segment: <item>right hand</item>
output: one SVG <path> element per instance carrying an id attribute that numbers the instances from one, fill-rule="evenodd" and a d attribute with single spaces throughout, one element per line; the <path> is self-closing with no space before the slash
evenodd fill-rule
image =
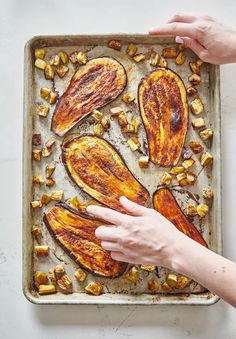
<path id="1" fill-rule="evenodd" d="M 228 27 L 208 16 L 193 15 L 187 14 L 178 14 L 169 20 L 167 24 L 159 27 L 150 29 L 148 34 L 155 35 L 172 35 L 176 36 L 176 42 L 180 43 L 184 43 L 185 46 L 193 50 L 198 55 L 201 60 L 214 64 L 222 64 L 236 62 L 236 31 Z"/>

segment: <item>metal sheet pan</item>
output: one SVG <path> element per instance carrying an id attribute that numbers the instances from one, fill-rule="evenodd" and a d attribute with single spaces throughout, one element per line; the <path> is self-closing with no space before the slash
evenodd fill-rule
<path id="1" fill-rule="evenodd" d="M 36 304 L 143 304 L 147 305 L 160 304 L 198 304 L 207 305 L 215 303 L 219 298 L 206 290 L 194 282 L 181 293 L 174 293 L 168 294 L 161 291 L 151 295 L 147 288 L 147 280 L 153 276 L 162 282 L 168 270 L 161 268 L 151 274 L 140 270 L 140 281 L 133 286 L 123 278 L 113 279 L 97 278 L 104 286 L 104 294 L 97 297 L 84 293 L 84 284 L 78 284 L 73 278 L 76 265 L 53 240 L 42 221 L 42 215 L 47 206 L 39 210 L 31 210 L 30 201 L 38 197 L 45 192 L 45 187 L 32 185 L 32 173 L 43 172 L 47 163 L 56 163 L 56 169 L 55 173 L 56 185 L 53 189 L 63 189 L 65 200 L 75 195 L 87 201 L 89 197 L 72 184 L 66 173 L 60 158 L 60 145 L 62 138 L 57 137 L 57 141 L 55 151 L 50 158 L 37 164 L 31 159 L 32 149 L 32 133 L 41 132 L 43 141 L 53 134 L 50 130 L 50 122 L 54 107 L 50 108 L 49 118 L 41 119 L 36 115 L 36 106 L 41 100 L 39 93 L 41 86 L 52 87 L 52 83 L 44 78 L 43 73 L 34 68 L 34 48 L 45 47 L 48 57 L 63 49 L 69 54 L 76 50 L 86 51 L 89 58 L 101 56 L 113 56 L 125 66 L 128 77 L 128 84 L 126 90 L 136 94 L 138 81 L 152 69 L 148 62 L 136 64 L 127 57 L 125 50 L 130 42 L 136 43 L 139 51 L 148 55 L 153 50 L 160 53 L 163 47 L 176 45 L 172 37 L 153 37 L 145 35 L 114 34 L 110 35 L 41 36 L 32 38 L 25 46 L 24 120 L 23 181 L 23 290 L 27 299 Z M 205 106 L 205 119 L 215 132 L 210 152 L 214 155 L 214 165 L 211 171 L 201 171 L 201 166 L 196 161 L 195 173 L 199 173 L 197 184 L 188 191 L 193 194 L 201 194 L 202 187 L 210 184 L 213 188 L 215 197 L 210 213 L 204 221 L 204 227 L 200 219 L 195 221 L 195 225 L 203 234 L 211 249 L 221 255 L 222 251 L 221 196 L 221 146 L 220 89 L 219 66 L 204 64 L 201 72 L 202 82 L 199 88 L 199 94 Z M 111 129 L 104 134 L 104 138 L 110 141 L 126 159 L 129 168 L 148 189 L 152 195 L 159 183 L 164 170 L 153 165 L 143 172 L 137 165 L 138 154 L 131 152 L 126 143 L 126 137 L 122 135 L 116 122 L 112 120 Z M 62 261 L 65 265 L 66 271 L 73 280 L 73 287 L 74 293 L 68 295 L 59 293 L 39 297 L 33 286 L 33 275 L 36 270 L 42 270 L 46 271 Z M 46 260 L 38 260 L 33 253 L 34 240 L 31 235 L 32 225 L 36 223 L 42 226 L 44 243 L 49 244 L 50 254 Z M 174 60 L 168 59 L 168 66 L 179 74 L 187 86 L 190 73 L 187 62 L 181 66 L 176 66 Z M 67 86 L 75 69 L 71 64 L 69 73 L 62 79 L 55 79 L 53 86 L 61 95 Z M 88 117 L 72 130 L 82 134 L 92 132 L 91 118 Z M 175 190 L 175 194 L 178 201 L 183 207 L 192 199 L 188 192 Z M 122 44 L 121 52 L 108 48 L 106 43 L 112 39 L 118 39 Z M 110 106 L 123 105 L 120 96 L 115 101 L 100 110 L 107 116 Z M 186 142 L 199 138 L 193 129 L 189 127 Z M 142 125 L 139 132 L 139 137 L 145 144 L 146 136 Z M 196 56 L 191 51 L 187 50 L 188 60 L 195 60 Z M 138 106 L 134 104 L 131 108 L 133 114 L 139 116 Z M 95 279 L 89 273 L 86 283 Z"/>

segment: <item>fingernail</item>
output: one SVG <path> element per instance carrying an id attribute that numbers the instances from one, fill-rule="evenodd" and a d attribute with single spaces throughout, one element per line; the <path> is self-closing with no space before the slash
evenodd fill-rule
<path id="1" fill-rule="evenodd" d="M 177 35 L 175 39 L 176 43 L 183 43 L 184 42 L 182 38 L 178 36 Z"/>

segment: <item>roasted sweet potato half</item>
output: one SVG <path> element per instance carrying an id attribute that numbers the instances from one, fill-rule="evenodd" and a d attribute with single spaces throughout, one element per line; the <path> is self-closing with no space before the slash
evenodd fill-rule
<path id="1" fill-rule="evenodd" d="M 149 150 L 150 159 L 153 163 L 164 167 L 175 166 L 179 160 L 184 143 L 188 125 L 188 107 L 187 103 L 186 90 L 182 80 L 178 75 L 169 69 L 163 68 L 157 68 L 156 70 L 150 73 L 141 80 L 138 89 L 138 98 L 140 111 L 146 132 Z"/>
<path id="2" fill-rule="evenodd" d="M 51 128 L 57 135 L 62 136 L 74 126 L 82 119 L 94 110 L 104 106 L 118 97 L 124 89 L 126 87 L 127 79 L 126 73 L 124 67 L 116 60 L 110 57 L 101 57 L 99 58 L 92 59 L 85 65 L 80 67 L 75 73 L 67 89 L 58 102 L 53 115 Z"/>
<path id="3" fill-rule="evenodd" d="M 123 195 L 124 195 L 131 200 L 141 205 L 145 205 L 148 199 L 149 195 L 148 191 L 143 186 L 133 175 L 128 168 L 116 149 L 107 141 L 99 137 L 91 135 L 85 135 L 87 136 L 73 137 L 62 144 L 62 160 L 69 175 L 74 182 L 83 190 L 98 201 L 107 206 L 121 212 L 125 212 L 118 199 Z"/>
<path id="4" fill-rule="evenodd" d="M 160 188 L 156 190 L 153 196 L 153 205 L 155 209 L 175 225 L 176 228 L 185 234 L 189 237 L 198 242 L 203 246 L 208 247 L 205 241 L 201 235 L 195 227 L 186 217 L 182 211 L 171 191 L 167 188 Z"/>
<path id="5" fill-rule="evenodd" d="M 115 278 L 121 275 L 125 271 L 127 264 L 116 261 L 111 258 L 110 252 L 102 248 L 100 240 L 95 237 L 95 229 L 106 222 L 98 220 L 92 218 L 88 215 L 79 212 L 72 209 L 67 205 L 63 203 L 58 203 L 45 213 L 43 219 L 46 226 L 54 238 L 74 261 L 87 271 L 96 275 L 109 278 Z"/>

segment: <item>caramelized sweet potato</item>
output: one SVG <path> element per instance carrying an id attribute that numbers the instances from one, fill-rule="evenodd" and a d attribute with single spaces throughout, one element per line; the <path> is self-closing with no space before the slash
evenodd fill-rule
<path id="1" fill-rule="evenodd" d="M 150 160 L 154 163 L 164 167 L 175 166 L 179 160 L 184 143 L 188 125 L 188 108 L 185 87 L 180 77 L 175 73 L 168 69 L 159 67 L 154 71 L 150 73 L 141 80 L 138 89 L 138 97 L 141 116 L 143 121 L 147 136 Z"/>
<path id="2" fill-rule="evenodd" d="M 67 89 L 58 102 L 53 115 L 51 128 L 57 135 L 62 136 L 74 126 L 82 119 L 94 110 L 104 106 L 118 97 L 122 92 L 126 86 L 127 80 L 125 69 L 118 61 L 110 57 L 102 57 L 98 58 L 92 59 L 84 65 L 80 67 L 75 73 Z"/>
<path id="3" fill-rule="evenodd" d="M 99 137 L 91 135 L 86 135 L 81 137 L 75 136 L 64 142 L 62 146 L 62 159 L 68 173 L 72 180 L 83 190 L 100 202 L 118 211 L 125 212 L 119 201 L 120 196 L 124 195 L 131 200 L 144 206 L 147 201 L 149 196 L 148 192 L 130 172 L 122 158 L 111 144 L 105 140 Z"/>
<path id="4" fill-rule="evenodd" d="M 110 278 L 114 278 L 120 276 L 125 271 L 127 264 L 116 261 L 111 258 L 110 252 L 102 248 L 100 240 L 96 238 L 95 233 L 97 227 L 105 223 L 106 222 L 95 219 L 84 213 L 81 213 L 73 209 L 64 203 L 58 203 L 45 213 L 43 219 L 46 226 L 54 238 L 74 261 L 87 271 L 96 275 Z"/>
<path id="5" fill-rule="evenodd" d="M 201 235 L 195 227 L 186 217 L 182 211 L 175 198 L 171 192 L 168 188 L 160 188 L 156 190 L 153 196 L 153 204 L 155 209 L 175 225 L 175 227 L 189 237 L 198 242 L 203 246 L 208 247 L 205 241 Z"/>

